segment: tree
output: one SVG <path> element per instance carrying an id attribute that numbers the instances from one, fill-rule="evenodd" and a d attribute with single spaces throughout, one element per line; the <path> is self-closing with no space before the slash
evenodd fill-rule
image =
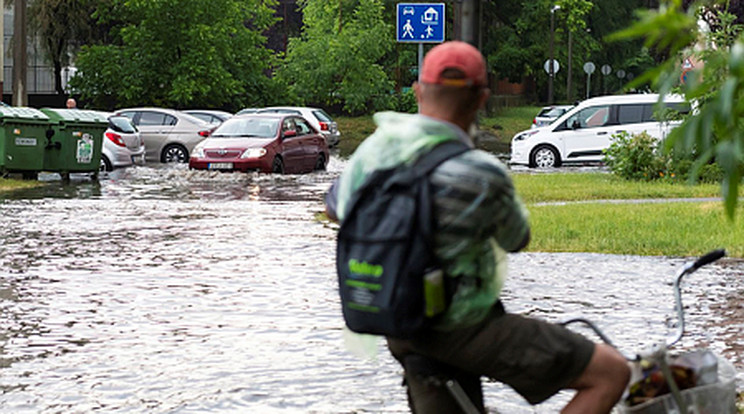
<path id="1" fill-rule="evenodd" d="M 76 62 L 78 70 L 70 85 L 96 107 L 107 108 L 145 104 L 178 108 L 198 105 L 234 109 L 249 105 L 259 105 L 267 102 L 274 91 L 267 75 L 273 62 L 273 56 L 264 46 L 265 39 L 261 33 L 275 22 L 272 7 L 277 5 L 274 0 L 111 0 L 110 11 L 116 11 L 123 24 L 116 35 L 108 35 L 117 43 L 82 47 Z M 98 17 L 111 23 L 111 15 Z"/>
<path id="2" fill-rule="evenodd" d="M 328 107 L 338 105 L 348 112 L 360 112 L 372 107 L 383 107 L 393 86 L 389 77 L 379 62 L 393 46 L 393 26 L 383 20 L 384 5 L 382 0 L 350 0 L 338 1 L 316 0 L 299 0 L 304 16 L 302 34 L 289 40 L 286 57 L 277 74 L 282 84 L 286 86 L 298 104 L 309 104 Z"/>
<path id="3" fill-rule="evenodd" d="M 69 65 L 71 56 L 73 56 L 79 46 L 89 39 L 91 31 L 90 16 L 95 8 L 95 2 L 91 0 L 32 0 L 29 6 L 30 26 L 31 32 L 39 38 L 42 48 L 46 56 L 53 65 L 55 90 L 60 95 L 67 93 L 63 90 L 61 74 L 63 67 Z"/>
<path id="4" fill-rule="evenodd" d="M 665 148 L 691 155 L 695 159 L 693 178 L 697 177 L 702 169 L 714 159 L 725 173 L 721 185 L 726 214 L 733 220 L 735 216 L 739 190 L 744 172 L 744 40 L 741 26 L 735 24 L 736 16 L 728 12 L 725 6 L 713 1 L 703 2 L 702 8 L 694 7 L 684 10 L 682 0 L 668 0 L 657 10 L 643 13 L 633 26 L 615 35 L 618 38 L 644 38 L 647 46 L 654 48 L 668 57 L 657 67 L 642 76 L 659 88 L 662 94 L 679 90 L 697 109 L 681 125 L 673 130 L 666 142 Z M 680 85 L 683 58 L 690 56 L 696 57 L 704 63 L 703 67 L 686 75 L 684 84 Z M 712 32 L 700 32 L 699 15 L 706 15 L 712 12 L 720 26 Z"/>

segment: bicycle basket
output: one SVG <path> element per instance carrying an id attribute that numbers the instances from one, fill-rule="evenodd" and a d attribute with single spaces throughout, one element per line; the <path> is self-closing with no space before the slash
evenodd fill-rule
<path id="1" fill-rule="evenodd" d="M 724 358 L 717 356 L 718 376 L 719 382 L 691 388 L 681 391 L 681 394 L 691 413 L 736 414 L 736 388 L 735 384 L 736 374 L 734 366 Z M 670 393 L 652 399 L 641 404 L 630 407 L 621 402 L 614 411 L 619 414 L 657 414 L 680 413 L 674 398 Z"/>

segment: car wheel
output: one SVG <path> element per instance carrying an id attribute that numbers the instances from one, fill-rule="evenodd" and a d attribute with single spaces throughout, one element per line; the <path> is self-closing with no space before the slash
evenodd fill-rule
<path id="1" fill-rule="evenodd" d="M 101 157 L 99 171 L 104 172 L 108 172 L 113 171 L 113 166 L 112 164 L 106 156 L 102 154 Z"/>
<path id="2" fill-rule="evenodd" d="M 544 145 L 535 149 L 532 154 L 530 162 L 530 166 L 534 168 L 550 168 L 559 167 L 561 163 L 560 157 L 557 151 L 553 147 Z"/>
<path id="3" fill-rule="evenodd" d="M 176 144 L 172 144 L 165 147 L 161 156 L 161 162 L 166 163 L 187 163 L 189 160 L 189 155 L 187 150 L 183 146 Z"/>
<path id="4" fill-rule="evenodd" d="M 276 157 L 273 162 L 272 165 L 272 173 L 283 174 L 284 174 L 284 165 L 282 159 L 278 157 Z"/>
<path id="5" fill-rule="evenodd" d="M 322 153 L 320 153 L 317 158 L 314 169 L 314 171 L 325 171 L 326 169 L 326 164 L 325 155 Z"/>

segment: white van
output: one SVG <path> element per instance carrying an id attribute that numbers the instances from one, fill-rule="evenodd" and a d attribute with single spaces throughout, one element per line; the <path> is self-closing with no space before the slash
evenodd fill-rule
<path id="1" fill-rule="evenodd" d="M 534 168 L 546 168 L 557 167 L 565 163 L 601 162 L 604 157 L 604 150 L 610 146 L 613 135 L 623 132 L 637 134 L 644 131 L 658 139 L 663 139 L 674 126 L 678 125 L 680 121 L 660 122 L 654 118 L 655 105 L 659 99 L 659 94 L 633 94 L 598 97 L 584 101 L 558 118 L 548 126 L 527 130 L 516 134 L 512 139 L 510 164 L 525 165 Z M 689 106 L 681 96 L 669 95 L 664 100 L 667 106 L 682 113 L 689 112 Z"/>

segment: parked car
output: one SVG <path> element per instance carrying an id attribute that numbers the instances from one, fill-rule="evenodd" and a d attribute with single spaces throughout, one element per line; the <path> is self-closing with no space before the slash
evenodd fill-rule
<path id="1" fill-rule="evenodd" d="M 257 113 L 259 109 L 257 108 L 244 108 L 236 113 L 236 115 L 240 115 Z"/>
<path id="2" fill-rule="evenodd" d="M 557 106 L 549 106 L 543 107 L 533 120 L 531 128 L 535 128 L 549 125 L 551 123 L 555 120 L 573 107 L 573 105 L 559 105 Z"/>
<path id="3" fill-rule="evenodd" d="M 255 114 L 237 115 L 223 123 L 214 130 L 211 136 L 200 143 L 194 148 L 189 164 L 190 168 L 195 169 L 230 171 L 258 171 L 270 173 L 303 173 L 325 169 L 330 158 L 326 139 L 311 126 L 307 120 L 298 115 L 282 113 L 270 114 Z"/>
<path id="4" fill-rule="evenodd" d="M 229 112 L 217 110 L 199 109 L 191 109 L 189 110 L 185 110 L 182 112 L 189 114 L 205 121 L 211 124 L 219 124 L 223 122 L 233 116 L 233 114 Z"/>
<path id="5" fill-rule="evenodd" d="M 136 127 L 129 118 L 121 116 L 108 116 L 108 127 L 104 133 L 101 158 L 101 171 L 112 171 L 113 169 L 125 167 L 133 165 L 143 165 L 145 162 L 145 143 Z"/>
<path id="6" fill-rule="evenodd" d="M 308 107 L 296 107 L 288 106 L 286 107 L 270 107 L 258 109 L 257 113 L 284 113 L 300 115 L 310 122 L 310 124 L 326 138 L 329 147 L 336 147 L 340 141 L 341 134 L 336 123 L 323 109 Z"/>
<path id="7" fill-rule="evenodd" d="M 115 111 L 115 115 L 124 116 L 132 120 L 140 132 L 144 140 L 146 148 L 146 159 L 150 161 L 168 163 L 172 162 L 185 163 L 189 162 L 189 155 L 195 145 L 208 137 L 214 126 L 196 117 L 176 110 L 161 108 L 129 108 Z"/>
<path id="8" fill-rule="evenodd" d="M 606 96 L 594 98 L 584 101 L 564 114 L 548 126 L 528 130 L 517 133 L 512 139 L 510 163 L 543 168 L 557 167 L 564 163 L 599 162 L 603 160 L 605 150 L 610 146 L 613 135 L 624 132 L 636 134 L 644 131 L 658 139 L 665 138 L 670 129 L 678 125 L 680 121 L 670 121 L 660 122 L 655 115 L 655 105 L 659 99 L 658 94 L 637 94 L 633 95 Z M 681 113 L 689 112 L 690 107 L 681 96 L 669 95 L 664 98 L 665 104 Z"/>

